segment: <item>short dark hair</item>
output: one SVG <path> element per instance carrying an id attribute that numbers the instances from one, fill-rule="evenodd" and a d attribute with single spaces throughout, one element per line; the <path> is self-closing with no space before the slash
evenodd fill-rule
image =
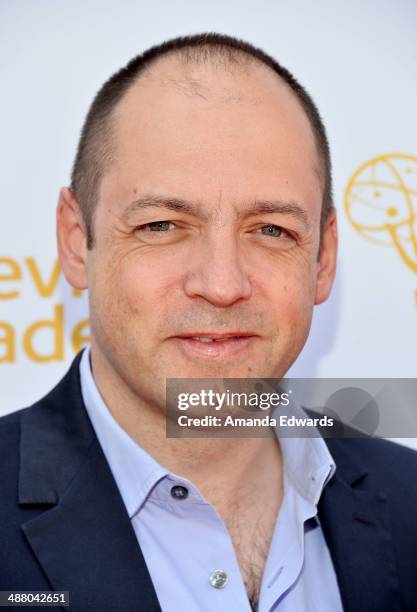
<path id="1" fill-rule="evenodd" d="M 135 57 L 106 81 L 96 95 L 87 114 L 81 133 L 71 176 L 70 188 L 77 198 L 81 210 L 87 233 L 87 246 L 90 250 L 94 246 L 93 217 L 98 198 L 100 182 L 112 159 L 113 115 L 115 109 L 120 101 L 140 75 L 160 58 L 170 55 L 176 55 L 193 62 L 202 62 L 217 58 L 226 63 L 238 63 L 252 58 L 269 67 L 288 84 L 307 115 L 312 128 L 319 157 L 323 167 L 324 188 L 321 215 L 321 231 L 329 211 L 333 207 L 331 165 L 330 153 L 326 131 L 318 110 L 311 97 L 290 72 L 262 50 L 245 41 L 231 36 L 214 33 L 203 33 L 187 36 L 174 38 L 152 47 Z"/>

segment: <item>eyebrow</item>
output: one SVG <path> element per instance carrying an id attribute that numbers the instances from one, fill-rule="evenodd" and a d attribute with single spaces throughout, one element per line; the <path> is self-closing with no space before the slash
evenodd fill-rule
<path id="1" fill-rule="evenodd" d="M 309 229 L 310 225 L 308 215 L 304 207 L 296 202 L 292 201 L 287 201 L 275 200 L 273 201 L 256 201 L 248 207 L 245 211 L 248 215 L 252 216 L 260 214 L 271 214 L 276 213 L 291 216 L 303 224 L 306 230 Z"/>
<path id="2" fill-rule="evenodd" d="M 123 214 L 123 219 L 128 220 L 130 216 L 137 212 L 145 209 L 154 207 L 183 212 L 196 216 L 199 216 L 207 220 L 208 216 L 202 209 L 201 205 L 197 202 L 192 202 L 181 198 L 164 196 L 155 194 L 147 194 L 129 203 Z M 270 200 L 256 200 L 240 209 L 236 209 L 236 214 L 237 218 L 242 213 L 247 216 L 254 216 L 264 214 L 279 214 L 291 216 L 302 223 L 307 231 L 310 226 L 308 215 L 304 207 L 295 201 Z"/>
<path id="3" fill-rule="evenodd" d="M 123 212 L 123 219 L 128 220 L 130 216 L 139 211 L 154 207 L 161 208 L 188 213 L 188 214 L 206 216 L 201 214 L 200 206 L 196 204 L 179 198 L 163 196 L 161 195 L 147 194 L 131 202 Z"/>

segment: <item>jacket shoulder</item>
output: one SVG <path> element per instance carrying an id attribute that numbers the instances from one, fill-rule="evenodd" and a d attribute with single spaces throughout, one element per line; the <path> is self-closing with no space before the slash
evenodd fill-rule
<path id="1" fill-rule="evenodd" d="M 72 363 L 62 379 L 57 382 L 55 386 L 42 397 L 29 406 L 21 408 L 0 417 L 0 457 L 3 458 L 5 453 L 15 452 L 19 442 L 22 421 L 27 420 L 34 421 L 42 419 L 42 414 L 47 414 L 50 408 L 60 404 L 71 396 L 81 396 L 79 377 L 79 365 L 83 350 L 75 356 Z"/>

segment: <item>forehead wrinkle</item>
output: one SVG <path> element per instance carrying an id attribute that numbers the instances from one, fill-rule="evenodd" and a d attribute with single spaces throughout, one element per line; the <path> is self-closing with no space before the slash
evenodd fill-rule
<path id="1" fill-rule="evenodd" d="M 222 200 L 223 192 L 221 188 L 220 188 L 218 192 L 218 194 L 215 207 L 213 209 L 211 215 L 212 220 L 219 226 L 221 226 L 222 218 Z"/>

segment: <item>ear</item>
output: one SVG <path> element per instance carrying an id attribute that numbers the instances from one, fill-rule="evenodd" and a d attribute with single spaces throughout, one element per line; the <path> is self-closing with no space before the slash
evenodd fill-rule
<path id="1" fill-rule="evenodd" d="M 324 226 L 321 246 L 318 263 L 317 279 L 315 301 L 316 306 L 322 303 L 329 297 L 335 276 L 336 270 L 336 264 L 338 241 L 338 237 L 336 211 L 333 209 L 329 212 Z"/>
<path id="2" fill-rule="evenodd" d="M 67 187 L 63 187 L 60 191 L 56 214 L 56 223 L 58 252 L 63 272 L 67 280 L 74 288 L 81 289 L 87 289 L 87 241 L 86 232 L 78 203 L 73 193 Z"/>

